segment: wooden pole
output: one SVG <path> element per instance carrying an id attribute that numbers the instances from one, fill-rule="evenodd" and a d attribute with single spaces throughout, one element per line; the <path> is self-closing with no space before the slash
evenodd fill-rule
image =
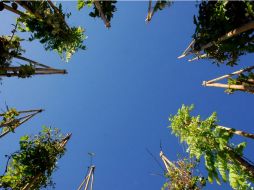
<path id="1" fill-rule="evenodd" d="M 13 9 L 12 7 L 7 5 L 4 3 L 3 4 L 5 9 L 16 14 L 20 16 L 25 16 L 27 15 L 22 12 L 18 10 Z"/>
<path id="2" fill-rule="evenodd" d="M 39 19 L 43 20 L 42 19 L 42 16 L 40 15 L 35 11 L 35 13 L 26 3 L 28 2 L 20 0 L 18 0 L 13 1 L 17 3 L 21 6 L 31 14 L 32 14 Z"/>
<path id="3" fill-rule="evenodd" d="M 253 70 L 254 68 L 254 66 L 253 66 L 243 69 L 237 71 L 230 74 L 224 75 L 220 77 L 207 81 L 204 81 L 203 84 L 205 86 L 208 84 L 213 83 L 220 80 L 231 77 L 231 76 L 238 75 L 244 72 Z"/>
<path id="4" fill-rule="evenodd" d="M 39 110 L 33 111 L 34 113 L 29 114 L 23 117 L 19 118 L 16 120 L 17 122 L 17 124 L 12 126 L 9 126 L 14 130 L 20 126 L 24 123 L 31 119 L 32 118 L 39 113 L 43 111 L 41 109 Z M 1 138 L 8 134 L 11 130 L 8 128 L 6 131 L 0 134 L 0 138 Z M 9 122 L 9 123 L 2 124 L 1 127 L 7 127 L 5 126 L 10 125 L 12 124 L 11 122 L 12 122 L 16 122 L 14 121 Z M 21 113 L 20 111 L 19 113 Z"/>
<path id="5" fill-rule="evenodd" d="M 107 28 L 110 28 L 111 27 L 110 23 L 107 19 L 104 13 L 100 4 L 97 0 L 94 0 L 93 2 L 96 8 L 99 12 L 100 16 L 104 23 Z"/>
<path id="6" fill-rule="evenodd" d="M 81 190 L 84 185 L 85 185 L 84 190 L 88 190 L 89 184 L 90 182 L 90 190 L 92 190 L 93 186 L 94 174 L 95 166 L 93 165 L 91 165 L 88 169 L 87 175 L 86 176 L 80 185 L 77 190 Z"/>

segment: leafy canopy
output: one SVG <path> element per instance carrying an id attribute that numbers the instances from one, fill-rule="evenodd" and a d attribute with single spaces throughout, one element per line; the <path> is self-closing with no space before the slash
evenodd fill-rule
<path id="1" fill-rule="evenodd" d="M 37 39 L 43 44 L 46 50 L 53 50 L 57 51 L 61 58 L 66 58 L 67 62 L 75 52 L 79 49 L 86 49 L 82 42 L 85 40 L 84 29 L 80 27 L 73 27 L 69 28 L 65 21 L 65 17 L 69 18 L 70 14 L 64 14 L 62 11 L 62 7 L 60 3 L 56 10 L 51 8 L 47 1 L 35 1 L 27 2 L 23 1 L 33 12 L 34 13 L 28 12 L 24 15 L 19 17 L 18 20 L 19 25 L 18 29 L 23 32 L 32 32 L 32 36 L 28 39 L 31 41 Z"/>
<path id="2" fill-rule="evenodd" d="M 183 105 L 178 111 L 176 115 L 170 117 L 171 124 L 169 127 L 174 135 L 179 136 L 182 143 L 186 143 L 188 146 L 187 152 L 189 152 L 191 157 L 195 157 L 199 160 L 204 156 L 206 170 L 208 171 L 208 179 L 212 184 L 214 177 L 219 185 L 222 177 L 222 181 L 229 181 L 232 188 L 235 189 L 250 189 L 251 187 L 250 181 L 253 182 L 254 178 L 250 174 L 238 161 L 238 157 L 242 157 L 244 148 L 245 148 L 247 143 L 243 142 L 237 145 L 230 142 L 231 137 L 232 138 L 233 134 L 217 126 L 217 120 L 216 113 L 213 113 L 211 116 L 202 121 L 200 116 L 195 117 L 190 115 L 190 113 L 193 109 L 193 106 L 188 107 Z M 220 174 L 221 178 L 217 175 Z"/>
<path id="3" fill-rule="evenodd" d="M 26 136 L 21 137 L 20 142 L 20 150 L 16 152 L 9 156 L 9 160 L 8 164 L 7 169 L 4 175 L 0 177 L 0 187 L 6 190 L 12 189 L 13 190 L 20 190 L 28 184 L 33 182 L 32 186 L 31 186 L 33 190 L 38 190 L 43 187 L 52 186 L 54 185 L 51 176 L 53 172 L 56 168 L 57 160 L 62 157 L 65 151 L 65 147 L 59 146 L 62 139 L 62 134 L 60 134 L 58 129 L 52 129 L 44 127 L 42 131 L 39 134 L 32 137 Z"/>
<path id="4" fill-rule="evenodd" d="M 198 17 L 194 16 L 194 23 L 197 27 L 193 36 L 195 40 L 194 51 L 200 51 L 200 48 L 210 42 L 215 42 L 212 46 L 204 50 L 208 57 L 218 64 L 226 62 L 227 65 L 234 66 L 239 59 L 239 57 L 247 53 L 254 53 L 254 46 L 253 39 L 254 41 L 253 29 L 247 31 L 221 42 L 216 42 L 220 38 L 227 33 L 248 23 L 254 20 L 254 1 L 231 1 L 223 0 L 221 1 L 202 1 L 199 6 L 199 12 Z"/>

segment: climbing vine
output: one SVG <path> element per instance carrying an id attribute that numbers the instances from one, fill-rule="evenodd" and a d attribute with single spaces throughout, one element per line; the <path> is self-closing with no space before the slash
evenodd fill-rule
<path id="1" fill-rule="evenodd" d="M 10 155 L 4 175 L 0 177 L 0 186 L 4 189 L 20 190 L 24 188 L 29 186 L 31 189 L 38 190 L 43 187 L 54 186 L 51 176 L 55 170 L 57 166 L 57 160 L 62 157 L 65 151 L 65 147 L 60 145 L 63 138 L 62 134 L 60 133 L 58 129 L 52 129 L 44 127 L 42 131 L 38 135 L 32 136 L 24 136 L 20 138 L 20 150 Z"/>

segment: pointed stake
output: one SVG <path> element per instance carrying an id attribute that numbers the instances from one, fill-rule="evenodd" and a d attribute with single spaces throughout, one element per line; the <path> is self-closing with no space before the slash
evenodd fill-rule
<path id="1" fill-rule="evenodd" d="M 110 23 L 107 19 L 104 13 L 100 4 L 97 0 L 94 0 L 93 2 L 96 8 L 99 12 L 99 14 L 104 23 L 107 28 L 110 28 L 111 27 Z"/>

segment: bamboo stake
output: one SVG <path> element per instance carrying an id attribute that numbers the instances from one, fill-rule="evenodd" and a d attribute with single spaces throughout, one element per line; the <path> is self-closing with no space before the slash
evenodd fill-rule
<path id="1" fill-rule="evenodd" d="M 162 151 L 160 151 L 160 156 L 168 172 L 170 172 L 170 167 L 172 167 L 177 170 L 179 171 L 179 168 L 176 167 L 174 163 L 173 163 L 166 157 Z"/>
<path id="2" fill-rule="evenodd" d="M 245 137 L 249 138 L 254 139 L 254 134 L 248 133 L 244 131 L 239 130 L 235 130 L 235 129 L 222 126 L 215 126 L 217 127 L 224 130 L 229 131 L 227 132 L 231 133 Z"/>
<path id="3" fill-rule="evenodd" d="M 35 11 L 34 13 L 32 10 L 26 3 L 26 1 L 19 0 L 15 0 L 16 4 L 17 3 L 30 13 L 32 14 L 39 19 L 43 20 L 41 19 L 43 19 L 41 15 L 40 15 Z"/>
<path id="4" fill-rule="evenodd" d="M 92 165 L 88 168 L 88 170 L 87 174 L 85 178 L 80 185 L 77 190 L 81 190 L 81 189 L 84 185 L 85 183 L 85 187 L 84 190 L 87 190 L 89 186 L 89 182 L 90 184 L 90 190 L 92 190 L 93 186 L 94 174 L 95 167 L 96 166 Z M 91 177 L 91 181 L 90 179 Z"/>
<path id="5" fill-rule="evenodd" d="M 53 4 L 51 0 L 47 0 L 47 1 L 52 8 L 53 8 L 54 12 L 56 12 L 62 19 L 66 27 L 70 30 L 70 28 L 66 22 L 63 16 L 64 15 L 61 15 L 57 7 Z"/>
<path id="6" fill-rule="evenodd" d="M 27 15 L 22 12 L 18 10 L 13 9 L 12 7 L 7 5 L 4 3 L 3 4 L 5 9 L 14 13 L 20 16 L 25 16 Z"/>
<path id="7" fill-rule="evenodd" d="M 237 71 L 230 74 L 224 75 L 220 77 L 207 81 L 204 81 L 203 84 L 205 86 L 208 84 L 213 83 L 220 80 L 231 77 L 231 76 L 238 75 L 244 72 L 253 70 L 254 68 L 254 66 L 253 66 L 243 69 Z"/>
<path id="8" fill-rule="evenodd" d="M 36 112 L 25 116 L 18 119 L 16 120 L 18 120 L 18 124 L 13 126 L 11 126 L 13 130 L 14 130 L 20 126 L 24 123 L 31 119 L 32 118 L 39 113 L 43 111 L 41 110 L 40 110 L 36 111 Z M 11 130 L 8 128 L 7 131 L 4 132 L 0 134 L 0 138 L 1 138 L 8 134 Z M 11 123 L 12 122 L 16 122 L 15 121 L 11 121 L 10 123 L 8 123 L 1 125 L 1 127 L 4 127 L 4 125 L 7 126 L 5 125 L 11 124 Z"/>
<path id="9" fill-rule="evenodd" d="M 19 55 L 16 55 L 15 58 L 25 61 L 26 61 L 35 65 L 36 65 L 46 68 L 52 68 L 48 66 L 37 62 L 33 60 L 27 58 Z"/>
<path id="10" fill-rule="evenodd" d="M 107 19 L 104 13 L 100 4 L 97 0 L 94 0 L 93 2 L 96 8 L 99 12 L 100 16 L 104 23 L 107 28 L 110 28 L 111 27 L 110 23 Z"/>
<path id="11" fill-rule="evenodd" d="M 176 58 L 180 59 L 186 56 L 191 53 L 190 50 L 193 45 L 194 45 L 195 41 L 195 40 L 194 38 L 191 42 L 181 55 L 178 57 Z"/>
<path id="12" fill-rule="evenodd" d="M 152 9 L 151 11 L 152 7 L 152 0 L 149 0 L 148 9 L 148 13 L 146 18 L 145 21 L 148 22 L 151 20 L 152 16 Z"/>
<path id="13" fill-rule="evenodd" d="M 206 54 L 201 54 L 203 55 L 199 55 L 193 58 L 188 60 L 190 62 L 201 59 L 206 58 L 209 56 Z"/>

